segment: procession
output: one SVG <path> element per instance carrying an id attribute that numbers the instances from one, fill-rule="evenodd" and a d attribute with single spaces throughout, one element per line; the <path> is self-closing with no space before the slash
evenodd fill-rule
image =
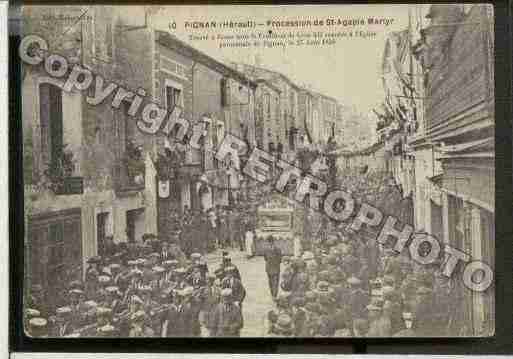
<path id="1" fill-rule="evenodd" d="M 238 337 L 244 327 L 243 307 L 263 293 L 245 289 L 245 281 L 229 254 L 239 252 L 247 262 L 255 256 L 253 239 L 256 221 L 249 212 L 239 216 L 229 224 L 239 223 L 241 228 L 227 226 L 225 209 L 219 207 L 219 215 L 213 210 L 194 220 L 187 212 L 178 222 L 178 227 L 169 240 L 160 240 L 156 235 L 147 235 L 135 246 L 108 244 L 105 257 L 96 256 L 89 259 L 84 282 L 73 281 L 51 306 L 41 301 L 44 288 L 33 286 L 26 313 L 27 335 L 49 337 L 80 337 L 95 336 L 118 337 Z M 263 318 L 262 336 L 333 337 L 433 336 L 443 334 L 459 323 L 455 316 L 453 283 L 434 266 L 428 267 L 417 265 L 406 255 L 397 253 L 351 230 L 349 226 L 331 221 L 325 216 L 312 213 L 308 225 L 308 237 L 295 241 L 293 253 L 287 255 L 281 251 L 272 235 L 262 239 L 264 243 L 262 273 L 252 274 L 259 277 L 266 273 L 269 294 L 274 304 L 267 312 L 260 313 Z M 360 198 L 374 198 L 401 216 L 405 206 L 398 188 L 384 174 L 343 176 L 339 183 Z M 220 254 L 220 261 L 214 268 L 207 259 Z M 207 228 L 210 218 L 214 218 L 214 228 Z M 191 225 L 206 229 L 194 232 Z M 230 237 L 226 233 L 240 233 Z"/>
<path id="2" fill-rule="evenodd" d="M 493 10 L 482 4 L 397 5 L 392 12 L 382 13 L 371 6 L 338 21 L 322 7 L 311 6 L 307 16 L 329 19 L 330 25 L 315 22 L 316 32 L 297 18 L 269 18 L 265 7 L 254 6 L 255 29 L 247 27 L 251 34 L 238 34 L 239 28 L 198 27 L 199 7 L 188 11 L 170 6 L 24 6 L 18 51 L 21 64 L 23 167 L 23 261 L 23 326 L 26 336 L 34 338 L 344 337 L 354 338 L 491 336 L 494 332 L 495 176 L 493 68 Z M 226 15 L 219 6 L 208 9 L 219 18 L 208 24 L 245 23 L 248 19 L 241 6 Z M 281 46 L 266 46 L 259 37 L 286 38 Z M 255 36 L 244 48 L 233 42 L 243 36 Z M 78 19 L 72 24 L 37 19 Z"/>

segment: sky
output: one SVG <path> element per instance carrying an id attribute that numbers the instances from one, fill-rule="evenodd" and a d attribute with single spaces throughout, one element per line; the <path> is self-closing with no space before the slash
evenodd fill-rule
<path id="1" fill-rule="evenodd" d="M 383 100 L 383 93 L 380 72 L 380 66 L 385 40 L 388 33 L 408 28 L 408 5 L 368 5 L 312 5 L 290 6 L 268 5 L 246 6 L 163 6 L 152 18 L 152 25 L 158 29 L 169 31 L 182 40 L 215 58 L 228 63 L 232 61 L 253 64 L 258 56 L 261 66 L 284 73 L 300 85 L 309 85 L 312 89 L 336 98 L 342 104 L 355 105 L 360 112 L 367 114 Z M 281 28 L 273 28 L 274 33 L 293 31 L 302 33 L 315 31 L 332 32 L 352 30 L 376 32 L 375 37 L 365 39 L 361 38 L 339 39 L 335 45 L 276 48 L 219 48 L 219 41 L 190 41 L 190 35 L 204 35 L 231 34 L 247 32 L 267 32 L 270 28 L 266 26 L 248 30 L 212 29 L 185 29 L 185 21 L 249 21 L 264 22 L 268 20 L 325 19 L 329 17 L 343 20 L 377 18 L 394 19 L 390 25 L 332 26 Z M 176 23 L 176 29 L 171 29 L 169 23 Z"/>

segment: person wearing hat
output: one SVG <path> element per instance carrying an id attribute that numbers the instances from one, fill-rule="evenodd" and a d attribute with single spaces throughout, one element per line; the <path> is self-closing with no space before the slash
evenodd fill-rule
<path id="1" fill-rule="evenodd" d="M 97 324 L 98 328 L 111 323 L 112 317 L 112 311 L 109 307 L 98 306 L 96 309 Z"/>
<path id="2" fill-rule="evenodd" d="M 241 232 L 241 222 L 240 213 L 229 209 L 229 214 L 227 217 L 227 222 L 230 239 L 231 243 L 238 246 L 240 252 L 244 252 L 244 243 Z"/>
<path id="3" fill-rule="evenodd" d="M 357 318 L 353 320 L 353 336 L 356 337 L 366 337 L 369 330 L 369 322 L 367 319 L 361 318 Z"/>
<path id="4" fill-rule="evenodd" d="M 234 304 L 232 298 L 232 291 L 230 288 L 226 288 L 221 291 L 221 300 L 216 309 L 213 315 L 212 321 L 210 324 L 210 333 L 214 333 L 214 337 L 240 337 L 240 331 L 243 326 L 242 314 L 239 306 Z"/>
<path id="5" fill-rule="evenodd" d="M 234 274 L 237 279 L 242 280 L 241 277 L 240 272 L 238 268 L 234 263 L 233 265 L 231 258 L 226 251 L 223 251 L 222 257 L 222 261 L 220 267 L 221 268 L 225 269 L 228 267 L 234 267 L 235 269 Z"/>
<path id="6" fill-rule="evenodd" d="M 41 317 L 41 315 L 40 311 L 37 310 L 32 308 L 27 308 L 24 313 L 23 324 L 25 333 L 29 333 L 30 328 L 29 323 L 32 318 L 36 318 Z"/>
<path id="7" fill-rule="evenodd" d="M 242 310 L 242 305 L 244 300 L 246 296 L 246 291 L 241 281 L 236 276 L 236 268 L 232 266 L 225 268 L 226 273 L 226 277 L 222 283 L 222 288 L 228 288 L 232 290 L 231 296 L 232 302 L 236 305 Z"/>
<path id="8" fill-rule="evenodd" d="M 62 337 L 66 335 L 71 334 L 74 330 L 72 319 L 72 309 L 68 305 L 64 307 L 60 307 L 56 309 L 56 314 L 54 332 L 53 336 L 58 337 Z"/>
<path id="9" fill-rule="evenodd" d="M 166 261 L 170 260 L 175 259 L 169 250 L 169 244 L 167 241 L 163 241 L 162 243 L 161 250 L 159 254 L 159 259 L 160 263 L 164 263 Z"/>
<path id="10" fill-rule="evenodd" d="M 161 322 L 161 337 L 176 337 L 177 335 L 176 324 L 179 318 L 178 315 L 178 311 L 179 295 L 177 290 L 171 290 L 166 296 L 167 299 L 163 302 L 166 302 L 166 310 L 162 313 Z"/>
<path id="11" fill-rule="evenodd" d="M 173 283 L 174 281 L 173 287 L 176 289 L 183 289 L 187 286 L 186 279 L 186 268 L 182 267 L 178 267 L 180 268 L 176 268 L 173 272 Z"/>
<path id="12" fill-rule="evenodd" d="M 293 319 L 290 315 L 282 314 L 277 317 L 275 322 L 271 329 L 269 336 L 272 337 L 289 337 L 294 336 L 295 331 Z"/>
<path id="13" fill-rule="evenodd" d="M 188 285 L 194 287 L 192 288 L 198 289 L 206 285 L 205 280 L 204 280 L 201 268 L 199 265 L 195 265 L 192 269 L 192 273 L 186 278 L 186 281 Z"/>
<path id="14" fill-rule="evenodd" d="M 402 318 L 404 321 L 404 325 L 405 329 L 403 329 L 397 332 L 392 336 L 396 337 L 416 337 L 418 336 L 415 331 L 413 326 L 414 322 L 414 320 L 413 313 L 409 312 L 403 312 L 402 314 Z"/>
<path id="15" fill-rule="evenodd" d="M 116 329 L 113 325 L 109 324 L 108 324 L 98 327 L 97 332 L 98 336 L 103 337 L 115 337 L 117 333 L 116 334 Z"/>
<path id="16" fill-rule="evenodd" d="M 365 307 L 369 304 L 370 300 L 368 292 L 363 291 L 361 287 L 361 283 L 360 279 L 353 276 L 348 279 L 347 282 L 350 286 L 348 302 L 350 307 L 353 318 L 365 318 Z"/>
<path id="17" fill-rule="evenodd" d="M 44 338 L 48 337 L 48 322 L 45 318 L 37 317 L 33 317 L 35 318 L 31 318 L 28 322 L 28 330 L 25 331 L 26 335 L 33 338 Z"/>
<path id="18" fill-rule="evenodd" d="M 145 322 L 147 315 L 144 310 L 140 310 L 132 314 L 131 318 L 131 326 L 129 334 L 129 337 L 153 337 L 155 334 L 152 328 L 146 325 Z"/>
<path id="19" fill-rule="evenodd" d="M 100 256 L 93 256 L 87 260 L 88 267 L 87 267 L 85 275 L 85 287 L 86 295 L 89 299 L 94 296 L 98 288 L 98 281 L 97 279 L 100 273 L 98 266 L 101 260 Z"/>
<path id="20" fill-rule="evenodd" d="M 192 337 L 192 325 L 193 315 L 191 303 L 191 298 L 194 291 L 191 287 L 184 287 L 183 289 L 179 288 L 173 290 L 173 303 L 177 309 L 171 308 L 168 314 L 169 317 L 166 336 L 171 337 Z"/>
<path id="21" fill-rule="evenodd" d="M 249 259 L 253 258 L 255 255 L 255 236 L 256 236 L 254 227 L 250 224 L 246 224 L 244 230 L 244 238 L 246 253 L 246 258 Z"/>
<path id="22" fill-rule="evenodd" d="M 85 312 L 87 311 L 86 305 L 84 304 L 85 298 L 85 294 L 82 290 L 75 287 L 75 288 L 70 290 L 69 293 L 70 302 L 69 305 L 72 310 L 72 321 L 78 325 L 83 324 Z"/>
<path id="23" fill-rule="evenodd" d="M 268 245 L 265 247 L 264 251 L 265 269 L 267 274 L 270 292 L 273 299 L 275 299 L 278 293 L 278 288 L 279 288 L 282 254 L 281 250 L 276 246 L 273 235 L 267 238 Z"/>
<path id="24" fill-rule="evenodd" d="M 47 306 L 44 299 L 45 295 L 42 285 L 38 284 L 33 284 L 30 289 L 30 293 L 27 297 L 27 301 L 25 305 L 30 308 L 38 309 L 43 317 L 48 314 Z"/>
<path id="25" fill-rule="evenodd" d="M 306 336 L 306 328 L 305 324 L 306 320 L 306 312 L 304 308 L 306 303 L 305 299 L 303 295 L 295 295 L 291 300 L 291 308 L 294 330 L 294 335 L 297 337 Z"/>
<path id="26" fill-rule="evenodd" d="M 220 301 L 221 288 L 216 285 L 216 276 L 213 274 L 207 274 L 207 284 L 202 289 L 202 301 L 199 319 L 202 329 L 203 336 L 212 336 L 211 328 L 211 324 L 215 310 Z"/>
<path id="27" fill-rule="evenodd" d="M 295 296 L 304 296 L 305 293 L 309 290 L 310 286 L 308 275 L 304 269 L 302 270 L 298 270 L 294 277 L 292 281 L 292 286 L 291 291 L 294 297 Z"/>
<path id="28" fill-rule="evenodd" d="M 120 264 L 116 263 L 113 263 L 109 265 L 112 275 L 112 284 L 116 286 L 120 285 L 119 284 L 119 280 L 122 275 L 122 268 Z"/>
<path id="29" fill-rule="evenodd" d="M 436 311 L 434 305 L 432 289 L 422 286 L 417 289 L 416 294 L 416 304 L 414 310 L 412 311 L 416 320 L 419 324 L 416 329 L 418 336 L 435 336 L 441 333 L 434 333 L 437 328 L 436 323 Z"/>
<path id="30" fill-rule="evenodd" d="M 166 272 L 165 268 L 161 266 L 155 266 L 152 268 L 153 280 L 149 283 L 152 288 L 152 290 L 157 292 L 162 290 L 161 289 L 164 284 L 165 271 Z"/>
<path id="31" fill-rule="evenodd" d="M 218 287 L 221 287 L 222 285 L 222 281 L 224 280 L 225 276 L 225 271 L 223 267 L 218 267 L 214 272 L 215 278 L 216 276 L 215 282 Z"/>
<path id="32" fill-rule="evenodd" d="M 152 309 L 157 307 L 158 303 L 154 300 L 153 295 L 153 290 L 151 286 L 147 285 L 144 285 L 139 288 L 138 293 L 143 302 L 143 310 L 148 313 L 150 313 Z"/>
<path id="33" fill-rule="evenodd" d="M 116 286 L 109 286 L 105 288 L 105 290 L 106 294 L 104 302 L 99 304 L 102 306 L 110 308 L 112 311 L 113 315 L 117 315 L 117 314 L 125 309 L 123 304 L 120 299 L 120 294 L 121 294 L 118 287 Z"/>
<path id="34" fill-rule="evenodd" d="M 391 331 L 391 325 L 389 319 L 382 315 L 382 310 L 383 308 L 373 304 L 369 304 L 367 307 L 369 324 L 369 330 L 366 337 L 388 337 L 392 334 Z"/>

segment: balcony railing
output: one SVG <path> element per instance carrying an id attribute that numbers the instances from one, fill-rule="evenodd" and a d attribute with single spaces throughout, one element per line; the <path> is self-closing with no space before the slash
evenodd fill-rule
<path id="1" fill-rule="evenodd" d="M 118 195 L 132 195 L 145 189 L 145 162 L 141 159 L 131 158 L 126 156 L 115 163 L 113 172 L 114 186 L 115 190 Z"/>
<path id="2" fill-rule="evenodd" d="M 48 185 L 55 195 L 64 195 L 83 194 L 83 178 L 78 176 L 74 176 L 76 173 L 76 169 L 73 152 L 69 149 L 67 149 L 67 145 L 62 145 L 62 152 L 54 160 L 49 163 L 47 169 L 43 172 L 48 180 Z"/>

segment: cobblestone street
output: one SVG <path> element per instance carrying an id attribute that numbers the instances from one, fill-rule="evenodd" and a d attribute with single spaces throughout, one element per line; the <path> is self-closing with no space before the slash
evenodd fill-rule
<path id="1" fill-rule="evenodd" d="M 265 267 L 265 263 L 263 257 L 258 256 L 248 260 L 243 252 L 236 250 L 229 251 L 232 262 L 238 267 L 247 293 L 243 306 L 244 327 L 241 333 L 241 337 L 260 337 L 264 335 L 265 321 L 266 314 L 273 306 L 273 302 L 270 295 Z M 210 272 L 216 269 L 221 261 L 221 251 L 216 251 L 208 256 L 208 263 Z"/>

